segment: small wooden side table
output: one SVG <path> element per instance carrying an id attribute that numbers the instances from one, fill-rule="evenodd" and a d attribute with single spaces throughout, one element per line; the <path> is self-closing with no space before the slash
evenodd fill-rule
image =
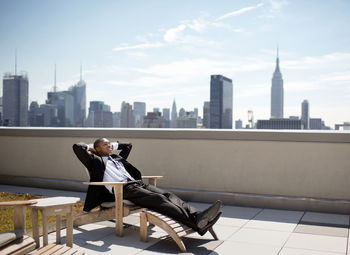
<path id="1" fill-rule="evenodd" d="M 48 243 L 48 224 L 47 217 L 51 215 L 56 215 L 56 242 L 58 245 L 61 241 L 60 230 L 61 230 L 60 221 L 60 214 L 66 214 L 67 221 L 66 236 L 66 245 L 72 248 L 73 244 L 73 219 L 72 215 L 73 209 L 73 205 L 79 201 L 80 201 L 80 198 L 74 197 L 50 197 L 52 198 L 34 199 L 29 201 L 35 201 L 38 203 L 28 206 L 32 208 L 32 225 L 33 237 L 36 243 L 36 248 L 40 247 L 39 235 L 38 212 L 40 210 L 42 215 L 43 229 L 43 246 L 46 246 Z"/>

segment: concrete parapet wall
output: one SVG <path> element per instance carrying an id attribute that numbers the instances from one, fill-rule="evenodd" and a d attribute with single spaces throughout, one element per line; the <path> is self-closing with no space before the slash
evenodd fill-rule
<path id="1" fill-rule="evenodd" d="M 133 146 L 129 161 L 141 170 L 144 175 L 163 175 L 164 179 L 159 182 L 159 186 L 176 189 L 213 191 L 218 192 L 253 194 L 324 199 L 350 200 L 349 184 L 350 180 L 350 133 L 345 131 L 313 132 L 309 131 L 259 131 L 206 130 L 136 129 L 113 129 L 37 128 L 0 128 L 0 175 L 56 179 L 76 181 L 87 181 L 88 177 L 85 169 L 75 156 L 72 150 L 72 144 L 79 142 L 92 143 L 97 137 L 105 137 L 113 141 L 118 141 L 132 142 Z"/>

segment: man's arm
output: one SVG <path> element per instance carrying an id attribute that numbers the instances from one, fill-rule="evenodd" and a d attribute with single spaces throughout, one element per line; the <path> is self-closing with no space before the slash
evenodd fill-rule
<path id="1" fill-rule="evenodd" d="M 125 159 L 127 159 L 132 148 L 132 144 L 130 143 L 119 143 L 118 141 L 118 150 L 120 150 L 122 151 L 118 154 Z"/>
<path id="2" fill-rule="evenodd" d="M 76 155 L 78 158 L 90 172 L 92 168 L 92 166 L 93 154 L 89 153 L 89 151 L 93 153 L 95 153 L 92 145 L 88 145 L 84 143 L 73 144 L 73 150 Z"/>

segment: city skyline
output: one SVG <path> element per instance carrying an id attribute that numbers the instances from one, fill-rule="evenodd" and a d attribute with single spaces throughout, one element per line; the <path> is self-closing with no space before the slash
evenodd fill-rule
<path id="1" fill-rule="evenodd" d="M 0 74 L 2 79 L 5 72 L 14 72 L 14 51 L 18 49 L 18 70 L 27 70 L 29 81 L 29 102 L 36 101 L 43 105 L 47 92 L 53 89 L 54 62 L 57 62 L 57 85 L 59 90 L 66 90 L 80 79 L 79 66 L 83 62 L 83 78 L 87 84 L 87 102 L 100 100 L 111 106 L 111 111 L 119 111 L 122 101 L 130 102 L 141 101 L 147 103 L 147 112 L 154 108 L 170 108 L 174 97 L 178 106 L 187 109 L 199 108 L 201 116 L 204 101 L 209 101 L 210 74 L 221 74 L 232 79 L 234 86 L 233 120 L 241 119 L 247 125 L 248 110 L 253 110 L 255 119 L 268 119 L 270 114 L 270 99 L 271 77 L 274 69 L 277 43 L 280 47 L 280 66 L 283 71 L 285 104 L 284 117 L 301 115 L 300 103 L 307 98 L 310 104 L 310 117 L 324 119 L 329 126 L 349 120 L 347 113 L 350 108 L 350 51 L 349 34 L 346 27 L 350 19 L 347 14 L 350 9 L 350 3 L 346 1 L 321 2 L 317 1 L 242 1 L 233 3 L 229 1 L 190 3 L 183 1 L 160 3 L 152 0 L 146 4 L 141 1 L 133 5 L 123 2 L 106 1 L 102 4 L 92 1 L 56 2 L 34 1 L 4 1 L 0 2 L 0 30 L 4 36 L 0 48 Z"/>

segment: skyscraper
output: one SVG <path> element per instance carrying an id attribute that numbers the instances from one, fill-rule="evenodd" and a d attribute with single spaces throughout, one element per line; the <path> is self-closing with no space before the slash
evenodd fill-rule
<path id="1" fill-rule="evenodd" d="M 57 107 L 56 105 L 46 104 L 42 104 L 39 108 L 38 102 L 34 101 L 30 103 L 29 112 L 29 124 L 30 126 L 43 127 L 47 127 L 56 126 L 57 124 Z"/>
<path id="2" fill-rule="evenodd" d="M 210 92 L 210 128 L 227 129 L 232 129 L 232 118 L 233 96 L 233 87 L 232 80 L 222 75 L 211 75 Z"/>
<path id="3" fill-rule="evenodd" d="M 146 128 L 165 128 L 165 121 L 163 117 L 159 111 L 157 112 L 148 112 L 146 116 L 144 117 L 143 126 L 141 127 Z"/>
<path id="4" fill-rule="evenodd" d="M 74 98 L 71 92 L 72 91 L 61 91 L 57 92 L 48 92 L 46 103 L 47 104 L 51 104 L 57 106 L 58 126 L 63 127 L 69 127 L 74 126 Z"/>
<path id="5" fill-rule="evenodd" d="M 85 123 L 86 117 L 86 84 L 84 80 L 82 80 L 82 74 L 80 77 L 80 81 L 75 85 L 70 88 L 72 92 L 74 100 L 74 123 L 76 127 L 83 127 Z"/>
<path id="6" fill-rule="evenodd" d="M 125 103 L 123 100 L 121 108 L 121 119 L 120 124 L 121 122 L 121 127 L 128 128 L 134 128 L 135 126 L 135 119 L 134 114 L 132 109 L 132 105 L 128 104 L 130 103 Z"/>
<path id="7" fill-rule="evenodd" d="M 2 122 L 3 116 L 2 118 L 3 114 L 3 106 L 2 97 L 0 97 L 0 126 L 4 125 L 2 123 Z"/>
<path id="8" fill-rule="evenodd" d="M 135 120 L 135 127 L 139 128 L 142 127 L 143 120 L 145 115 L 146 115 L 146 103 L 144 102 L 134 102 L 133 105 Z"/>
<path id="9" fill-rule="evenodd" d="M 175 101 L 175 99 L 174 99 L 172 107 L 171 116 L 171 128 L 177 128 L 177 109 Z"/>
<path id="10" fill-rule="evenodd" d="M 9 73 L 5 73 L 3 80 L 3 126 L 27 126 L 28 122 L 28 79 L 26 74 L 16 75 L 18 74 L 13 75 Z"/>
<path id="11" fill-rule="evenodd" d="M 235 121 L 235 129 L 242 129 L 243 128 L 243 124 L 242 120 L 239 119 Z"/>
<path id="12" fill-rule="evenodd" d="M 302 103 L 302 108 L 301 117 L 303 128 L 304 129 L 310 129 L 310 123 L 309 106 L 309 102 L 306 100 L 305 99 Z"/>
<path id="13" fill-rule="evenodd" d="M 103 103 L 105 102 L 102 101 L 90 101 L 89 113 L 87 121 L 87 125 L 91 127 L 113 127 L 113 115 L 111 111 L 110 110 L 110 106 Z"/>
<path id="14" fill-rule="evenodd" d="M 56 66 L 55 64 L 54 77 L 54 85 L 53 92 L 48 92 L 48 99 L 46 100 L 46 104 L 55 105 L 57 108 L 58 121 L 57 125 L 63 127 L 73 126 L 82 127 L 85 125 L 86 117 L 86 83 L 82 79 L 82 70 L 80 70 L 80 81 L 76 85 L 72 86 L 66 91 L 57 91 L 56 80 Z M 51 107 L 46 107 L 46 112 L 52 111 Z"/>
<path id="15" fill-rule="evenodd" d="M 180 108 L 178 118 L 181 118 L 186 116 L 186 112 L 184 108 Z"/>
<path id="16" fill-rule="evenodd" d="M 203 127 L 206 128 L 210 128 L 210 103 L 211 102 L 208 101 L 204 102 L 203 111 Z"/>
<path id="17" fill-rule="evenodd" d="M 271 118 L 283 118 L 284 97 L 283 81 L 279 66 L 279 59 L 278 48 L 277 50 L 276 67 L 273 76 L 272 80 L 271 95 Z"/>
<path id="18" fill-rule="evenodd" d="M 165 128 L 170 128 L 170 108 L 163 108 L 162 111 L 163 112 L 163 116 L 165 123 Z"/>

